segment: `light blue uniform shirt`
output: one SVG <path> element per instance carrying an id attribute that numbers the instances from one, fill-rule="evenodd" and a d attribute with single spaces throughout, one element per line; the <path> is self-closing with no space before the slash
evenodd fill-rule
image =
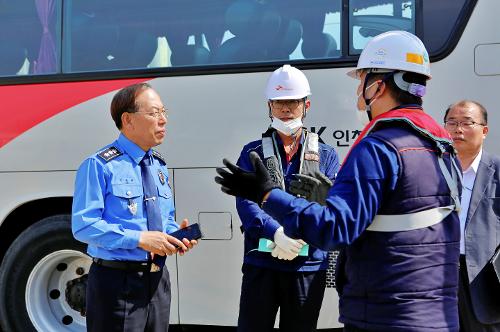
<path id="1" fill-rule="evenodd" d="M 78 240 L 88 244 L 88 254 L 93 257 L 111 260 L 148 261 L 148 252 L 138 247 L 140 232 L 147 231 L 147 214 L 144 201 L 140 162 L 146 153 L 141 148 L 121 134 L 117 140 L 100 151 L 112 146 L 123 153 L 107 162 L 96 153 L 84 161 L 77 171 L 72 213 L 72 229 L 74 237 Z M 175 221 L 172 192 L 168 182 L 168 171 L 165 163 L 160 159 L 152 155 L 152 149 L 147 152 L 152 160 L 151 171 L 158 189 L 158 196 L 164 232 L 171 233 L 179 228 Z"/>

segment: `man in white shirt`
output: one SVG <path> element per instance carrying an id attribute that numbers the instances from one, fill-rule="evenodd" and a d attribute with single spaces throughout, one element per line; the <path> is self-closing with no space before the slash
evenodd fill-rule
<path id="1" fill-rule="evenodd" d="M 483 143 L 489 131 L 487 123 L 487 111 L 480 103 L 468 100 L 462 100 L 450 106 L 446 111 L 444 118 L 445 127 L 452 137 L 463 171 L 463 182 L 461 202 L 461 210 L 459 215 L 461 228 L 459 300 L 460 330 L 465 332 L 500 331 L 500 298 L 497 293 L 498 281 L 486 265 L 499 246 L 500 229 L 500 158 L 483 151 Z"/>

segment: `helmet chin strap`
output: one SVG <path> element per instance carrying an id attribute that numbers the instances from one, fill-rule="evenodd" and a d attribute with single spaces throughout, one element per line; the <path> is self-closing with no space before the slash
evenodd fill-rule
<path id="1" fill-rule="evenodd" d="M 365 102 L 366 106 L 365 111 L 367 114 L 369 121 L 372 121 L 372 115 L 371 106 L 369 102 L 370 101 L 365 98 Z"/>
<path id="2" fill-rule="evenodd" d="M 303 107 L 303 111 L 302 120 L 306 117 L 306 104 L 307 98 L 304 98 L 303 101 L 303 105 L 304 103 Z"/>
<path id="3" fill-rule="evenodd" d="M 365 78 L 363 86 L 363 98 L 365 102 L 366 107 L 365 110 L 367 113 L 368 117 L 371 122 L 372 118 L 372 112 L 371 105 L 375 102 L 377 98 L 371 97 L 373 98 L 367 98 L 365 94 L 366 93 L 366 89 L 372 86 L 367 87 L 369 76 L 373 73 L 369 72 L 368 72 Z M 385 81 L 394 75 L 394 72 L 391 72 L 384 74 L 384 76 L 380 82 L 374 82 L 374 84 L 377 83 L 378 85 L 376 92 L 378 92 L 380 88 L 380 84 L 385 83 Z"/>
<path id="4" fill-rule="evenodd" d="M 372 73 L 368 72 L 366 76 L 364 81 L 363 88 L 362 92 L 364 101 L 366 106 L 365 111 L 367 114 L 369 121 L 372 121 L 372 113 L 371 106 L 373 97 L 371 98 L 367 98 L 365 94 L 366 94 L 366 92 L 368 81 L 369 75 Z M 378 92 L 378 87 L 377 90 Z"/>

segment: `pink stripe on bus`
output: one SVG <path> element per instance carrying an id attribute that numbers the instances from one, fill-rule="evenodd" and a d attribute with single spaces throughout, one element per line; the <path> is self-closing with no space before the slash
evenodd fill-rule
<path id="1" fill-rule="evenodd" d="M 148 79 L 124 79 L 122 80 L 92 81 L 80 82 L 48 83 L 5 86 L 0 86 L 0 98 L 1 102 L 0 113 L 0 148 L 23 133 L 42 122 L 76 105 L 99 96 L 132 84 L 146 81 Z"/>

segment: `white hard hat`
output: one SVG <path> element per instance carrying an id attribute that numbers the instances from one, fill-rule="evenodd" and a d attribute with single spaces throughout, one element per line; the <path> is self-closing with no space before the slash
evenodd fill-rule
<path id="1" fill-rule="evenodd" d="M 363 50 L 358 61 L 357 68 L 347 73 L 350 77 L 357 78 L 361 69 L 374 69 L 375 73 L 378 68 L 380 72 L 384 72 L 397 70 L 407 72 L 411 72 L 424 75 L 431 78 L 429 57 L 426 48 L 420 39 L 414 35 L 406 31 L 389 31 L 378 35 L 369 41 Z"/>
<path id="2" fill-rule="evenodd" d="M 274 71 L 268 81 L 266 89 L 266 96 L 268 100 L 300 99 L 304 98 L 311 95 L 309 83 L 305 75 L 298 69 L 289 65 L 285 65 Z"/>

